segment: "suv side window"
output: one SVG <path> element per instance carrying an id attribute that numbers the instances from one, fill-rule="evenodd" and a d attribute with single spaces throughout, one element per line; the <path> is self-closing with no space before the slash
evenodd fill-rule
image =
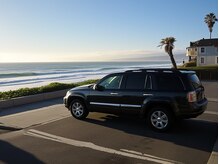
<path id="1" fill-rule="evenodd" d="M 119 89 L 121 84 L 122 76 L 123 75 L 115 75 L 111 76 L 107 78 L 101 82 L 100 81 L 99 85 L 104 87 L 106 89 Z"/>
<path id="2" fill-rule="evenodd" d="M 135 73 L 133 74 L 128 74 L 126 80 L 126 84 L 125 88 L 131 90 L 143 90 L 145 86 L 145 84 L 146 74 L 139 73 Z"/>
<path id="3" fill-rule="evenodd" d="M 173 74 L 164 74 L 166 75 L 162 75 L 156 76 L 157 85 L 157 89 L 161 91 L 183 91 L 184 89 L 184 87 L 181 81 L 178 76 L 176 76 Z"/>
<path id="4" fill-rule="evenodd" d="M 152 79 L 150 75 L 148 75 L 146 79 L 146 89 L 148 90 L 152 90 Z"/>

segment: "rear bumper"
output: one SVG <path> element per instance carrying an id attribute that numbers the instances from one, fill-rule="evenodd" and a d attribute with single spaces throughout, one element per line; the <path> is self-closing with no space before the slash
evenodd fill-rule
<path id="1" fill-rule="evenodd" d="M 198 116 L 202 114 L 207 108 L 208 101 L 205 97 L 202 101 L 193 103 L 189 103 L 189 106 L 187 110 L 183 112 L 180 112 L 178 116 L 178 117 L 187 118 L 193 118 Z"/>

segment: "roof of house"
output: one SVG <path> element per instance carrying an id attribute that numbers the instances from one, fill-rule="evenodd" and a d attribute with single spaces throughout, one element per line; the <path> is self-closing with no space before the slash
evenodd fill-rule
<path id="1" fill-rule="evenodd" d="M 218 47 L 218 38 L 208 39 L 203 39 L 205 38 L 202 39 L 194 42 L 190 42 L 190 47 L 194 47 L 207 46 L 213 46 Z"/>

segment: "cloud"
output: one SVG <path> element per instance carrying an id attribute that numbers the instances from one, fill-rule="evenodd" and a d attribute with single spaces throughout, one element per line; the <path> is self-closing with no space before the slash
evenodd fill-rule
<path id="1" fill-rule="evenodd" d="M 150 60 L 157 61 L 165 60 L 169 60 L 169 57 L 162 49 L 160 50 L 149 51 L 145 50 L 138 50 L 124 51 L 120 51 L 109 54 L 110 55 L 111 55 L 112 60 L 127 61 L 146 61 Z M 182 60 L 187 58 L 185 54 L 185 50 L 177 50 L 173 51 L 174 56 L 176 60 Z"/>
<path id="2" fill-rule="evenodd" d="M 0 53 L 1 62 L 76 62 L 80 61 L 85 62 L 93 61 L 91 62 L 100 61 L 142 61 L 155 60 L 153 61 L 169 60 L 169 56 L 161 49 L 157 49 L 159 50 L 124 50 L 108 51 L 104 51 L 82 52 L 73 52 L 63 53 L 59 52 L 53 53 L 29 53 L 31 52 L 25 53 Z M 181 60 L 181 62 L 184 58 L 186 61 L 185 50 L 175 50 L 173 52 L 176 60 Z"/>
<path id="3" fill-rule="evenodd" d="M 96 52 L 96 55 L 103 60 L 109 59 L 107 60 L 127 59 L 140 58 L 144 56 L 153 56 L 155 54 L 159 54 L 159 53 L 155 51 L 139 50 L 119 50 L 117 51 L 102 51 Z"/>

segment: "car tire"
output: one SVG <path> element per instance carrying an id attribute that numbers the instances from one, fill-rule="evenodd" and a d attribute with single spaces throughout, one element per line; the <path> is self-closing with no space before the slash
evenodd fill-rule
<path id="1" fill-rule="evenodd" d="M 154 107 L 156 108 L 152 108 L 149 112 L 147 116 L 147 121 L 149 126 L 153 129 L 159 132 L 163 132 L 168 130 L 172 127 L 174 120 L 174 118 L 171 112 L 164 108 L 160 107 Z"/>
<path id="2" fill-rule="evenodd" d="M 71 102 L 70 110 L 73 117 L 80 120 L 85 119 L 88 115 L 89 113 L 85 105 L 81 100 L 76 99 Z"/>

